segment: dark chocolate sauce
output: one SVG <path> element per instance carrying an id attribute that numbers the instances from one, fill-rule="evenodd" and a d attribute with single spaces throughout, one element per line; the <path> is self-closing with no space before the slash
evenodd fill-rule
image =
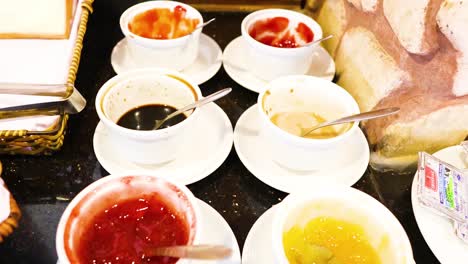
<path id="1" fill-rule="evenodd" d="M 162 120 L 170 114 L 178 110 L 170 105 L 150 104 L 152 105 L 145 105 L 134 108 L 129 111 L 119 118 L 117 125 L 130 129 L 137 130 L 153 130 L 155 125 L 155 120 Z M 180 114 L 170 119 L 163 124 L 159 129 L 167 128 L 181 122 L 187 118 L 184 114 Z"/>

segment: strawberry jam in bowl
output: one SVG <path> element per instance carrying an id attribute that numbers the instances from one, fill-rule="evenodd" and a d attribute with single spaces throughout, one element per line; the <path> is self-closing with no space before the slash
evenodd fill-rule
<path id="1" fill-rule="evenodd" d="M 282 9 L 264 9 L 252 13 L 245 17 L 241 25 L 242 36 L 248 47 L 245 65 L 248 65 L 248 70 L 253 74 L 263 80 L 269 81 L 281 76 L 305 74 L 313 65 L 313 53 L 318 44 L 308 44 L 316 40 L 322 38 L 322 30 L 319 24 L 310 17 L 298 12 Z"/>
<path id="2" fill-rule="evenodd" d="M 285 17 L 278 16 L 255 21 L 249 29 L 249 35 L 259 42 L 270 46 L 284 48 L 296 48 L 306 44 L 314 40 L 314 33 L 304 22 L 298 22 L 297 25 L 293 26 L 290 20 Z"/>
<path id="3" fill-rule="evenodd" d="M 146 253 L 154 247 L 161 246 L 188 245 L 193 244 L 197 237 L 199 222 L 199 215 L 194 196 L 185 186 L 175 184 L 154 176 L 122 176 L 105 177 L 91 184 L 78 194 L 67 207 L 59 222 L 56 239 L 56 245 L 60 263 L 128 263 L 181 264 L 185 261 L 168 257 L 149 257 Z"/>
<path id="4" fill-rule="evenodd" d="M 198 54 L 199 40 L 202 29 L 196 26 L 203 24 L 203 18 L 200 13 L 194 8 L 186 4 L 174 1 L 147 1 L 135 5 L 126 10 L 120 17 L 120 28 L 126 39 L 129 54 L 139 67 L 162 67 L 180 71 L 184 69 L 194 62 Z"/>

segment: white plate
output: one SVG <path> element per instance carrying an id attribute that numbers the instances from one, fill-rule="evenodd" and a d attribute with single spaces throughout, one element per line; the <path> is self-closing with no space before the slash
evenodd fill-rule
<path id="1" fill-rule="evenodd" d="M 274 213 L 276 207 L 272 207 L 263 214 L 257 220 L 250 230 L 245 241 L 244 246 L 242 252 L 242 264 L 268 264 L 275 263 L 272 252 L 271 236 L 271 232 Z"/>
<path id="2" fill-rule="evenodd" d="M 94 151 L 98 160 L 104 169 L 111 174 L 119 174 L 127 172 L 156 173 L 161 176 L 186 185 L 196 182 L 208 176 L 220 166 L 228 156 L 232 147 L 233 137 L 233 130 L 229 119 L 223 110 L 213 102 L 201 108 L 198 118 L 194 124 L 194 128 L 186 132 L 191 134 L 185 145 L 185 148 L 176 160 L 163 165 L 146 165 L 131 163 L 125 156 L 125 146 L 120 146 L 109 140 L 108 133 L 101 121 L 96 128 L 93 140 Z"/>
<path id="3" fill-rule="evenodd" d="M 194 63 L 187 68 L 181 71 L 183 73 L 189 76 L 192 80 L 198 84 L 201 84 L 207 81 L 218 72 L 222 64 L 222 51 L 218 44 L 210 37 L 204 34 L 200 35 L 199 53 L 197 58 Z M 139 67 L 137 62 L 130 57 L 127 51 L 127 39 L 124 38 L 118 42 L 114 48 L 111 55 L 111 63 L 114 70 L 117 74 L 127 71 L 145 67 Z"/>
<path id="4" fill-rule="evenodd" d="M 267 81 L 261 79 L 252 74 L 247 70 L 246 61 L 246 54 L 247 44 L 244 39 L 240 36 L 230 42 L 226 47 L 223 53 L 223 66 L 229 76 L 240 85 L 254 92 L 259 92 L 267 83 Z M 310 68 L 306 75 L 316 76 L 331 81 L 335 74 L 335 64 L 332 58 L 324 48 L 318 45 L 314 52 L 313 62 L 310 66 Z M 281 68 L 281 65 L 277 66 Z"/>
<path id="5" fill-rule="evenodd" d="M 309 187 L 319 183 L 336 184 L 351 186 L 359 180 L 367 169 L 369 161 L 369 149 L 367 141 L 362 131 L 358 129 L 343 146 L 339 151 L 345 151 L 349 153 L 350 160 L 336 162 L 337 166 L 325 171 L 321 171 L 301 172 L 289 170 L 279 165 L 270 158 L 269 154 L 270 152 L 268 144 L 258 135 L 259 130 L 260 118 L 256 109 L 256 104 L 245 111 L 239 119 L 236 125 L 234 133 L 234 145 L 239 158 L 246 167 L 253 175 L 266 184 L 281 191 L 289 193 L 308 189 Z"/>
<path id="6" fill-rule="evenodd" d="M 442 216 L 438 215 L 430 210 L 420 205 L 417 199 L 417 178 L 415 175 L 412 186 L 411 196 L 413 211 L 419 228 L 425 240 L 432 251 L 439 261 L 443 264 L 448 264 L 467 263 L 468 259 L 468 244 L 465 243 L 456 236 L 452 221 Z M 453 165 L 460 168 L 464 168 L 468 167 L 468 165 L 463 158 L 464 156 L 466 161 L 466 154 L 461 146 L 455 146 L 446 148 L 435 153 L 434 155 L 440 159 Z"/>
<path id="7" fill-rule="evenodd" d="M 213 208 L 208 204 L 198 199 L 200 208 L 200 212 L 202 216 L 202 229 L 203 231 L 200 235 L 200 240 L 202 244 L 225 245 L 233 250 L 233 255 L 228 259 L 220 261 L 192 261 L 191 264 L 208 264 L 212 263 L 225 264 L 236 264 L 241 263 L 241 257 L 239 247 L 235 236 L 232 230 L 229 225 L 221 215 Z"/>
<path id="8" fill-rule="evenodd" d="M 197 199 L 200 208 L 200 212 L 203 218 L 203 224 L 202 231 L 200 235 L 200 239 L 201 243 L 206 244 L 224 245 L 232 249 L 233 253 L 231 257 L 227 259 L 219 261 L 192 261 L 191 264 L 236 264 L 241 263 L 241 259 L 239 247 L 235 236 L 232 230 L 228 224 L 225 220 L 216 210 L 206 203 L 198 199 Z M 58 261 L 57 264 L 61 264 Z"/>

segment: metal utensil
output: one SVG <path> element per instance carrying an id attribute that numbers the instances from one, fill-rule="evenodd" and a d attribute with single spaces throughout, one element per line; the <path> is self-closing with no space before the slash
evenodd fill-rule
<path id="1" fill-rule="evenodd" d="M 319 43 L 323 41 L 327 40 L 333 37 L 333 35 L 329 35 L 325 37 L 323 37 L 321 38 L 305 44 L 303 45 L 300 46 L 303 47 L 304 47 Z"/>
<path id="2" fill-rule="evenodd" d="M 232 253 L 232 249 L 228 248 L 224 246 L 216 245 L 189 245 L 187 246 L 179 246 L 159 247 L 149 248 L 145 250 L 145 257 L 162 256 L 180 258 L 199 259 L 208 260 L 223 259 L 229 257 Z"/>
<path id="3" fill-rule="evenodd" d="M 25 95 L 46 96 L 67 97 L 67 90 L 74 89 L 73 84 L 37 84 L 15 83 L 4 83 L 0 82 L 0 94 L 8 94 Z"/>
<path id="4" fill-rule="evenodd" d="M 214 18 L 211 19 L 202 24 L 197 26 L 192 33 L 198 29 L 202 28 L 207 25 L 214 21 L 216 19 Z"/>
<path id="5" fill-rule="evenodd" d="M 366 112 L 357 114 L 345 117 L 331 121 L 324 122 L 312 128 L 308 128 L 304 130 L 307 132 L 301 134 L 304 136 L 308 134 L 317 129 L 322 128 L 328 126 L 346 123 L 366 120 L 383 117 L 397 113 L 400 109 L 397 107 L 393 107 L 391 108 L 387 108 Z"/>
<path id="6" fill-rule="evenodd" d="M 51 115 L 70 114 L 74 114 L 78 113 L 82 111 L 86 105 L 86 99 L 81 95 L 77 89 L 73 87 L 73 92 L 67 97 L 48 102 L 21 105 L 9 107 L 0 108 L 0 118 L 11 118 L 24 116 L 39 115 Z M 41 92 L 34 93 L 34 89 L 31 89 L 29 92 L 25 93 L 25 89 L 21 91 L 16 91 L 12 87 L 8 94 L 46 95 Z M 9 89 L 0 89 L 0 93 L 7 93 L 8 90 Z M 63 84 L 60 86 L 64 87 L 71 84 Z M 53 85 L 58 87 L 60 85 Z"/>
<path id="7" fill-rule="evenodd" d="M 165 118 L 161 120 L 155 120 L 155 123 L 154 130 L 158 129 L 164 123 L 168 120 L 176 116 L 194 108 L 203 106 L 204 105 L 208 103 L 212 102 L 221 98 L 228 94 L 232 91 L 232 88 L 226 88 L 211 94 L 199 100 L 180 109 L 172 113 Z"/>

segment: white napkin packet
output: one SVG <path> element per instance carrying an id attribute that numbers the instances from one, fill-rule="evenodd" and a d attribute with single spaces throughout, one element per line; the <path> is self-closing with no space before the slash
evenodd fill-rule
<path id="1" fill-rule="evenodd" d="M 468 171 L 464 168 L 458 168 L 435 157 L 425 152 L 419 152 L 418 171 L 417 170 L 418 181 L 417 195 L 419 203 L 424 206 L 441 215 L 454 221 L 455 232 L 459 238 L 468 243 Z M 461 144 L 467 151 L 468 141 Z"/>

